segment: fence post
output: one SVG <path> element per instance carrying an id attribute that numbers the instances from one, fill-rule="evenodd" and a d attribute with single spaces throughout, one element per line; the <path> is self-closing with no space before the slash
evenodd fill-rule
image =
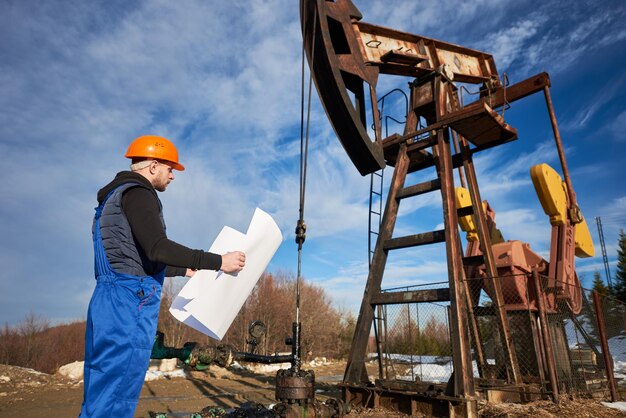
<path id="1" fill-rule="evenodd" d="M 611 395 L 611 401 L 615 403 L 618 399 L 615 382 L 613 371 L 613 361 L 609 351 L 605 323 L 604 314 L 600 302 L 600 298 L 597 292 L 593 291 L 592 293 L 593 297 L 594 305 L 598 327 L 599 338 L 600 340 L 605 366 L 609 388 Z"/>
<path id="2" fill-rule="evenodd" d="M 552 396 L 554 403 L 559 403 L 559 391 L 554 358 L 552 347 L 552 343 L 549 332 L 543 296 L 543 293 L 537 270 L 534 268 L 532 273 L 534 282 L 537 301 L 537 307 L 539 312 L 542 337 L 544 344 L 547 365 L 552 392 Z"/>

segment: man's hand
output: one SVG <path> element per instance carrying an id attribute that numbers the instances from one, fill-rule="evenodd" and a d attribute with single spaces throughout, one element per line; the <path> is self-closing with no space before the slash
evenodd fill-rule
<path id="1" fill-rule="evenodd" d="M 197 270 L 188 268 L 187 267 L 185 277 L 191 278 L 192 277 L 193 277 Z"/>
<path id="2" fill-rule="evenodd" d="M 245 254 L 240 251 L 234 251 L 222 255 L 222 261 L 221 270 L 226 273 L 236 273 L 242 270 L 245 265 Z"/>

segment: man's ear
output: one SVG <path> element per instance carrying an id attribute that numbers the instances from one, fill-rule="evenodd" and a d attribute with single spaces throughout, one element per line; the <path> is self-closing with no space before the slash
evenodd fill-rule
<path id="1" fill-rule="evenodd" d="M 149 168 L 150 174 L 154 175 L 155 174 L 157 173 L 157 168 L 158 164 L 156 160 L 152 160 L 150 163 Z"/>

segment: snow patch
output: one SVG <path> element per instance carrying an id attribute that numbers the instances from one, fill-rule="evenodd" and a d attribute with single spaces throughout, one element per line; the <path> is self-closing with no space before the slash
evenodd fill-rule
<path id="1" fill-rule="evenodd" d="M 186 372 L 182 369 L 178 369 L 171 371 L 147 370 L 144 381 L 152 381 L 161 379 L 182 378 L 186 378 L 187 376 Z"/>
<path id="2" fill-rule="evenodd" d="M 626 412 L 626 402 L 601 402 L 601 404 L 609 408 L 615 409 L 621 411 Z"/>
<path id="3" fill-rule="evenodd" d="M 83 379 L 84 373 L 84 361 L 77 361 L 61 366 L 58 370 L 58 374 L 69 378 L 75 380 L 79 380 Z"/>

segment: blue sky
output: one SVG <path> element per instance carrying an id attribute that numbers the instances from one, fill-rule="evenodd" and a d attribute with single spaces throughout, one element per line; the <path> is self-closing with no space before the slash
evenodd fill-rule
<path id="1" fill-rule="evenodd" d="M 0 2 L 0 142 L 4 179 L 0 186 L 0 323 L 18 324 L 30 311 L 57 322 L 84 318 L 93 286 L 91 224 L 97 190 L 128 165 L 123 152 L 134 137 L 148 133 L 163 135 L 177 143 L 186 172 L 179 173 L 162 198 L 170 238 L 194 248 L 207 248 L 225 224 L 244 231 L 257 205 L 274 216 L 286 238 L 268 269 L 295 273 L 298 257 L 292 234 L 298 217 L 298 186 L 301 41 L 297 1 L 210 1 L 4 1 Z M 578 200 L 597 242 L 594 217 L 601 216 L 613 273 L 618 233 L 626 219 L 626 150 L 626 6 L 622 0 L 584 1 L 473 1 L 355 0 L 366 21 L 494 53 L 499 72 L 506 71 L 512 84 L 544 70 L 551 74 L 553 99 Z M 358 311 L 367 273 L 367 229 L 369 177 L 361 177 L 345 155 L 315 95 L 313 100 L 311 141 L 305 217 L 309 229 L 303 251 L 303 277 L 326 288 L 340 307 Z M 478 155 L 476 162 L 482 195 L 496 209 L 498 225 L 507 239 L 525 240 L 539 253 L 548 254 L 550 226 L 536 198 L 528 172 L 531 165 L 546 162 L 559 169 L 542 95 L 516 102 L 505 114 L 507 122 L 518 129 L 520 140 Z M 440 247 L 412 253 L 406 249 L 391 257 L 383 287 L 445 280 L 445 259 Z M 442 222 L 436 197 L 403 203 L 396 235 L 429 231 Z M 596 257 L 578 261 L 578 270 L 587 286 L 595 270 L 604 271 L 598 245 Z M 381 79 L 379 97 L 395 82 Z"/>

